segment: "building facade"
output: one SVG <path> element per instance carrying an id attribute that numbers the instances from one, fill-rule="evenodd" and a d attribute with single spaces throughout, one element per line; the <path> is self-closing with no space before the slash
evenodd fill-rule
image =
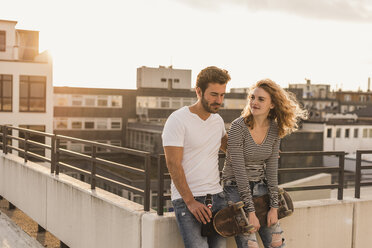
<path id="1" fill-rule="evenodd" d="M 137 89 L 147 88 L 156 89 L 181 90 L 191 90 L 191 70 L 185 69 L 175 69 L 171 66 L 167 67 L 163 66 L 159 66 L 159 68 L 154 68 L 143 66 L 137 69 Z"/>
<path id="2" fill-rule="evenodd" d="M 47 51 L 39 53 L 39 31 L 33 31 L 16 29 L 17 21 L 0 20 L 0 124 L 7 124 L 15 126 L 53 133 L 53 96 L 52 73 L 52 61 Z M 34 140 L 44 141 L 39 138 L 34 137 Z M 17 147 L 17 141 L 14 142 Z"/>

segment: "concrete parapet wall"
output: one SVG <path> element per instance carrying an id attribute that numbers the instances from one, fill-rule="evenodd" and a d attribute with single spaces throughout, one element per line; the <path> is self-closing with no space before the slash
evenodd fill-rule
<path id="1" fill-rule="evenodd" d="M 70 247 L 135 247 L 141 248 L 141 225 L 143 212 L 143 206 L 100 189 L 90 190 L 90 186 L 71 177 L 61 174 L 57 176 L 50 174 L 49 169 L 31 162 L 25 164 L 21 158 L 11 154 L 0 154 L 0 194 L 57 237 Z"/>
<path id="2" fill-rule="evenodd" d="M 296 180 L 291 182 L 280 185 L 278 186 L 283 188 L 288 187 L 312 186 L 317 185 L 330 185 L 331 183 L 331 174 L 324 173 L 320 173 L 320 174 L 315 175 L 301 179 Z M 290 195 L 293 201 L 315 200 L 318 199 L 329 199 L 331 195 L 331 189 L 322 189 L 320 190 L 316 190 L 296 191 L 288 192 Z"/>
<path id="3" fill-rule="evenodd" d="M 352 248 L 358 248 L 371 247 L 372 245 L 371 224 L 372 226 L 372 197 L 371 196 L 365 197 L 359 200 L 355 200 L 354 207 L 354 217 L 353 244 Z"/>
<path id="4" fill-rule="evenodd" d="M 354 203 L 351 201 L 340 201 L 332 199 L 325 200 L 316 200 L 295 202 L 295 210 L 292 216 L 285 218 L 280 221 L 284 231 L 284 236 L 286 240 L 287 247 L 293 247 L 310 248 L 314 247 L 323 248 L 335 247 L 342 248 L 350 248 L 352 243 L 353 215 Z"/>
<path id="5" fill-rule="evenodd" d="M 14 204 L 42 226 L 60 239 L 71 248 L 98 247 L 118 247 L 151 248 L 184 247 L 173 212 L 167 213 L 163 216 L 159 216 L 154 212 L 143 212 L 143 206 L 97 188 L 95 191 L 90 190 L 90 185 L 62 174 L 58 176 L 50 174 L 49 169 L 31 162 L 25 164 L 21 158 L 11 154 L 4 155 L 0 152 L 0 194 Z M 294 215 L 281 220 L 287 247 L 292 248 L 304 248 L 311 247 L 327 248 L 331 247 L 348 248 L 356 248 L 369 247 L 372 242 L 372 236 L 368 233 L 372 217 L 372 197 L 364 197 L 361 199 L 347 198 L 341 201 L 334 199 L 327 199 L 303 201 L 296 201 Z M 235 241 L 230 237 L 227 248 L 235 247 Z"/>

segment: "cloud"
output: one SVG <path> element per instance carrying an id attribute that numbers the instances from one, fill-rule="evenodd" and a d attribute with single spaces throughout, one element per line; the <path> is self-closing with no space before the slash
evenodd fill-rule
<path id="1" fill-rule="evenodd" d="M 213 10 L 219 8 L 223 8 L 223 4 L 234 4 L 238 6 L 244 7 L 252 11 L 265 11 L 284 12 L 304 17 L 316 19 L 342 20 L 345 21 L 372 22 L 372 0 L 290 0 L 177 0 L 179 1 L 197 8 L 203 8 Z"/>

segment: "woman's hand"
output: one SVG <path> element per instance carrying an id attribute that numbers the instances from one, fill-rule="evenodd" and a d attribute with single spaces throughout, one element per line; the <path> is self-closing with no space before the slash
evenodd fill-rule
<path id="1" fill-rule="evenodd" d="M 269 227 L 277 223 L 278 221 L 278 211 L 277 213 L 278 209 L 276 208 L 270 208 L 270 209 L 267 216 L 267 223 L 268 227 Z"/>
<path id="2" fill-rule="evenodd" d="M 256 212 L 249 212 L 248 214 L 248 218 L 249 224 L 253 225 L 255 229 L 254 233 L 255 232 L 257 232 L 259 230 L 260 226 L 259 220 L 258 219 L 255 213 Z"/>

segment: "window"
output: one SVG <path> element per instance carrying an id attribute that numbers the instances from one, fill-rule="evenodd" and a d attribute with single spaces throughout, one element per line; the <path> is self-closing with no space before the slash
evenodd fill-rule
<path id="1" fill-rule="evenodd" d="M 56 119 L 55 122 L 55 128 L 58 129 L 67 129 L 68 127 L 68 120 L 66 119 Z"/>
<path id="2" fill-rule="evenodd" d="M 354 138 L 358 138 L 358 134 L 359 130 L 360 129 L 356 128 L 354 130 Z"/>
<path id="3" fill-rule="evenodd" d="M 90 96 L 86 96 L 88 97 L 85 97 L 84 102 L 85 100 L 85 106 L 90 106 L 88 107 L 92 106 L 95 106 L 95 98 Z"/>
<path id="4" fill-rule="evenodd" d="M 1 75 L 0 73 L 0 112 L 11 112 L 12 110 L 12 75 Z"/>
<path id="5" fill-rule="evenodd" d="M 177 79 L 174 79 L 175 84 L 176 83 L 179 83 L 180 81 L 180 80 L 176 78 Z"/>
<path id="6" fill-rule="evenodd" d="M 71 125 L 72 129 L 82 129 L 82 121 L 72 121 Z"/>
<path id="7" fill-rule="evenodd" d="M 45 112 L 46 108 L 46 77 L 42 76 L 20 76 L 20 112 Z"/>
<path id="8" fill-rule="evenodd" d="M 344 97 L 344 101 L 351 101 L 351 95 L 347 94 L 345 94 Z"/>
<path id="9" fill-rule="evenodd" d="M 84 128 L 87 129 L 94 129 L 94 121 L 85 121 L 84 124 Z"/>
<path id="10" fill-rule="evenodd" d="M 58 96 L 56 100 L 56 106 L 68 106 L 68 97 L 66 96 Z"/>
<path id="11" fill-rule="evenodd" d="M 107 129 L 107 120 L 105 119 L 103 120 L 97 120 L 97 129 Z"/>
<path id="12" fill-rule="evenodd" d="M 82 144 L 80 144 L 75 142 L 71 142 L 70 147 L 69 147 L 71 151 L 80 152 L 82 152 Z"/>
<path id="13" fill-rule="evenodd" d="M 120 96 L 111 96 L 111 106 L 114 107 L 121 107 L 122 103 L 121 105 L 122 101 L 122 97 Z"/>
<path id="14" fill-rule="evenodd" d="M 349 138 L 350 130 L 348 127 L 346 130 L 345 128 L 345 138 Z"/>
<path id="15" fill-rule="evenodd" d="M 341 136 L 341 128 L 337 128 L 336 131 L 336 138 L 340 138 Z"/>
<path id="16" fill-rule="evenodd" d="M 121 120 L 119 119 L 115 119 L 111 120 L 111 129 L 121 129 Z"/>
<path id="17" fill-rule="evenodd" d="M 171 104 L 171 108 L 176 109 L 180 108 L 181 106 L 181 99 L 177 98 L 173 98 Z"/>
<path id="18" fill-rule="evenodd" d="M 92 150 L 92 146 L 90 145 L 84 145 L 84 152 L 91 152 Z"/>
<path id="19" fill-rule="evenodd" d="M 370 127 L 369 132 L 369 137 L 372 138 L 372 129 Z"/>
<path id="20" fill-rule="evenodd" d="M 0 52 L 4 52 L 6 49 L 6 32 L 4 31 L 0 31 Z"/>
<path id="21" fill-rule="evenodd" d="M 361 102 L 365 102 L 366 100 L 366 96 L 364 95 L 360 95 L 359 98 L 360 103 Z"/>
<path id="22" fill-rule="evenodd" d="M 107 107 L 108 103 L 108 97 L 106 96 L 99 96 L 97 100 L 97 105 L 100 107 Z"/>
<path id="23" fill-rule="evenodd" d="M 160 107 L 163 108 L 169 108 L 170 107 L 169 98 L 161 98 Z"/>
<path id="24" fill-rule="evenodd" d="M 363 138 L 367 138 L 368 136 L 368 130 L 369 129 L 365 128 L 363 130 Z"/>
<path id="25" fill-rule="evenodd" d="M 67 149 L 67 141 L 60 141 L 59 146 L 59 148 L 63 149 Z"/>
<path id="26" fill-rule="evenodd" d="M 327 138 L 331 138 L 332 136 L 332 128 L 328 128 L 327 131 Z"/>
<path id="27" fill-rule="evenodd" d="M 161 78 L 161 82 L 166 82 L 168 80 L 165 78 Z"/>
<path id="28" fill-rule="evenodd" d="M 72 98 L 72 106 L 82 106 L 83 101 L 83 97 L 79 95 L 73 95 Z"/>

